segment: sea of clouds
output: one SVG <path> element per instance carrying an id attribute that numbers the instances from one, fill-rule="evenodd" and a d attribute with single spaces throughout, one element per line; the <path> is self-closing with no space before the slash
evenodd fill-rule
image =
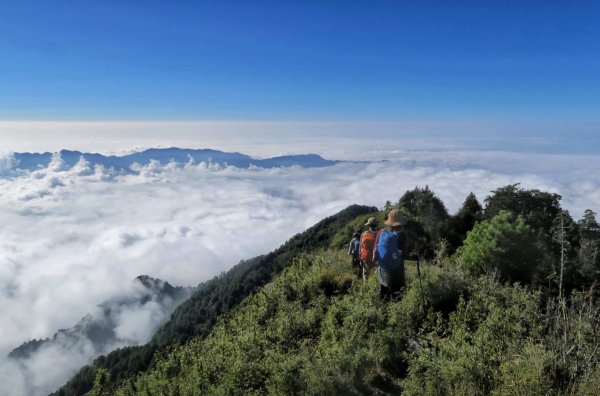
<path id="1" fill-rule="evenodd" d="M 0 394 L 19 395 L 31 392 L 31 383 L 35 383 L 35 392 L 41 394 L 51 391 L 68 379 L 82 363 L 93 359 L 93 352 L 84 350 L 76 357 L 65 356 L 64 351 L 49 351 L 42 360 L 19 366 L 5 358 L 8 352 L 26 340 L 51 336 L 56 330 L 71 326 L 102 302 L 131 289 L 132 279 L 141 274 L 163 279 L 174 285 L 193 286 L 226 270 L 241 260 L 269 252 L 298 232 L 353 203 L 382 206 L 386 200 L 396 201 L 405 190 L 427 185 L 445 202 L 450 211 L 457 210 L 469 192 L 474 192 L 481 201 L 496 187 L 519 182 L 526 188 L 536 188 L 561 194 L 564 206 L 578 218 L 587 207 L 600 211 L 600 158 L 594 157 L 451 150 L 423 151 L 381 149 L 357 152 L 353 158 L 366 162 L 345 162 L 331 167 L 307 169 L 298 167 L 267 169 L 255 168 L 243 169 L 207 163 L 169 164 L 154 163 L 138 168 L 136 174 L 124 174 L 82 161 L 68 169 L 57 155 L 48 167 L 29 172 L 19 171 L 10 154 L 0 156 L 0 341 Z M 164 316 L 130 311 L 122 323 L 132 344 L 146 342 Z M 139 318 L 140 330 L 136 330 L 135 318 Z"/>

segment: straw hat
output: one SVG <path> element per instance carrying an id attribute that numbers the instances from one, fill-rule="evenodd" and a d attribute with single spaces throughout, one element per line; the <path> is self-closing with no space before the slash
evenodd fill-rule
<path id="1" fill-rule="evenodd" d="M 365 226 L 375 226 L 377 223 L 374 217 L 369 217 L 366 223 L 365 222 Z"/>
<path id="2" fill-rule="evenodd" d="M 399 209 L 394 209 L 389 212 L 387 219 L 384 224 L 388 225 L 389 226 L 401 226 L 404 222 L 403 216 L 402 215 Z"/>

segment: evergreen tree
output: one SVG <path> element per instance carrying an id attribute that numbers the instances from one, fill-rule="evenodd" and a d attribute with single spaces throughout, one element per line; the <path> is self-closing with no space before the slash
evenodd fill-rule
<path id="1" fill-rule="evenodd" d="M 493 195 L 489 196 L 485 199 L 485 215 L 489 219 L 497 215 L 503 210 L 507 210 L 522 217 L 525 222 L 535 230 L 541 229 L 546 231 L 551 229 L 556 219 L 561 212 L 560 202 L 561 196 L 557 194 L 545 192 L 536 189 L 528 190 L 520 188 L 518 183 L 499 188 L 493 191 Z"/>
<path id="2" fill-rule="evenodd" d="M 600 239 L 600 225 L 596 219 L 596 213 L 589 209 L 586 209 L 582 218 L 578 223 L 580 230 L 581 239 L 592 240 Z"/>
<path id="3" fill-rule="evenodd" d="M 109 396 L 114 394 L 114 390 L 111 384 L 110 374 L 106 369 L 100 368 L 96 373 L 96 378 L 95 376 L 94 384 L 92 389 L 89 393 L 90 396 Z"/>
<path id="4" fill-rule="evenodd" d="M 536 239 L 522 217 L 507 211 L 502 211 L 497 215 L 489 220 L 478 223 L 468 235 L 463 245 L 456 253 L 457 257 L 471 272 L 476 274 L 494 271 L 498 271 L 503 279 L 529 283 L 536 277 L 543 255 L 538 246 Z"/>
<path id="5" fill-rule="evenodd" d="M 419 249 L 425 256 L 432 257 L 435 247 L 441 239 L 443 231 L 450 216 L 443 202 L 427 186 L 424 188 L 416 187 L 412 190 L 407 191 L 403 194 L 398 203 L 398 208 L 407 214 L 408 220 L 406 226 L 412 238 L 417 238 L 420 240 Z M 411 219 L 413 223 L 420 223 L 418 224 L 411 224 Z M 424 231 L 424 235 L 420 234 Z"/>
<path id="6" fill-rule="evenodd" d="M 392 205 L 391 201 L 387 200 L 383 208 L 383 212 L 386 214 L 393 209 L 393 205 Z"/>
<path id="7" fill-rule="evenodd" d="M 471 192 L 467 197 L 456 215 L 452 216 L 448 222 L 448 226 L 445 233 L 445 237 L 448 243 L 447 249 L 450 254 L 454 253 L 462 244 L 467 235 L 468 232 L 471 231 L 476 223 L 482 220 L 483 216 L 483 209 L 481 205 L 474 194 Z"/>
<path id="8" fill-rule="evenodd" d="M 600 282 L 600 225 L 596 219 L 596 213 L 589 209 L 587 209 L 584 214 L 583 218 L 577 222 L 580 234 L 580 246 L 578 251 L 579 269 L 584 283 L 588 286 L 594 283 Z"/>

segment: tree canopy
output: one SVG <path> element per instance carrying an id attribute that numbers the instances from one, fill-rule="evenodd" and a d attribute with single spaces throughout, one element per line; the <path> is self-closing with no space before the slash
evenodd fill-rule
<path id="1" fill-rule="evenodd" d="M 508 211 L 501 210 L 497 215 L 490 219 L 477 224 L 468 235 L 463 245 L 457 252 L 457 256 L 472 273 L 483 273 L 497 270 L 504 279 L 514 281 L 531 282 L 537 274 L 543 255 L 531 230 L 520 215 L 516 215 Z"/>

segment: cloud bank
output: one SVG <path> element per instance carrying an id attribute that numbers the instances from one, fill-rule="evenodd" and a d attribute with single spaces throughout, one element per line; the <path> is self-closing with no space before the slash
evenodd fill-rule
<path id="1" fill-rule="evenodd" d="M 65 383 L 67 376 L 77 371 L 95 357 L 109 352 L 117 348 L 147 342 L 161 323 L 165 321 L 179 303 L 191 295 L 193 288 L 175 288 L 165 282 L 144 276 L 140 276 L 129 283 L 127 289 L 119 291 L 119 295 L 115 296 L 96 307 L 75 325 L 67 329 L 61 329 L 52 336 L 42 340 L 34 340 L 20 346 L 9 354 L 10 359 L 0 364 L 0 374 L 4 377 L 3 384 L 9 379 L 18 384 L 18 391 L 12 387 L 8 389 L 15 394 L 34 395 L 46 395 Z"/>
<path id="2" fill-rule="evenodd" d="M 90 357 L 90 353 L 70 357 L 59 351 L 50 351 L 45 359 L 29 363 L 30 372 L 34 379 L 16 376 L 10 363 L 2 360 L 11 349 L 30 339 L 47 337 L 60 328 L 71 326 L 94 309 L 97 304 L 121 293 L 137 275 L 145 274 L 168 281 L 175 285 L 195 285 L 229 268 L 240 260 L 268 252 L 317 221 L 353 203 L 381 206 L 387 200 L 396 200 L 406 189 L 428 184 L 454 212 L 471 190 L 481 199 L 498 186 L 519 182 L 525 186 L 563 194 L 563 205 L 579 217 L 585 208 L 600 209 L 600 164 L 597 157 L 529 156 L 495 152 L 382 150 L 365 148 L 355 159 L 386 159 L 386 162 L 343 163 L 327 168 L 308 169 L 297 167 L 264 169 L 255 167 L 244 169 L 204 163 L 164 164 L 153 162 L 139 168 L 137 174 L 123 174 L 82 160 L 69 169 L 58 155 L 44 168 L 29 172 L 13 171 L 10 155 L 0 159 L 0 322 L 3 336 L 0 340 L 0 385 L 4 394 L 13 388 L 16 395 L 23 394 L 24 381 L 36 381 L 37 389 L 50 390 L 57 378 L 66 378 L 76 369 L 59 361 L 53 367 L 58 373 L 48 374 L 45 363 L 53 358 L 74 361 Z M 148 320 L 144 313 L 132 311 L 119 330 L 133 341 L 144 342 L 148 335 L 141 329 Z"/>

